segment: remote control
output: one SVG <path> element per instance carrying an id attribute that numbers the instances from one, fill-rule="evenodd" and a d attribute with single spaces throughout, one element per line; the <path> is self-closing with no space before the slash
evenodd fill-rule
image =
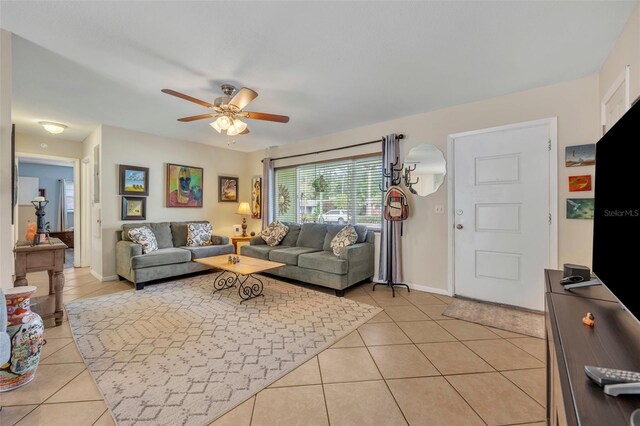
<path id="1" fill-rule="evenodd" d="M 629 383 L 640 383 L 640 372 L 632 371 L 627 371 L 607 368 L 592 366 L 584 366 L 585 373 L 593 382 L 602 387 L 606 385 Z"/>

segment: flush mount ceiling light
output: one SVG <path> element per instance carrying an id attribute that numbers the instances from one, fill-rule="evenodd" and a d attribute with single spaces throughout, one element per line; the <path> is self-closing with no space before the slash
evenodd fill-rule
<path id="1" fill-rule="evenodd" d="M 63 132 L 67 127 L 66 125 L 58 123 L 52 122 L 42 121 L 38 124 L 42 125 L 44 129 L 50 133 L 55 134 L 59 134 Z"/>

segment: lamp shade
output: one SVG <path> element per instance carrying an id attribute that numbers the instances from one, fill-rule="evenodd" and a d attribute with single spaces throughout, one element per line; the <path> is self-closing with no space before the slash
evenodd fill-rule
<path id="1" fill-rule="evenodd" d="M 238 207 L 237 214 L 244 215 L 251 215 L 251 211 L 250 206 L 248 202 L 241 202 Z"/>

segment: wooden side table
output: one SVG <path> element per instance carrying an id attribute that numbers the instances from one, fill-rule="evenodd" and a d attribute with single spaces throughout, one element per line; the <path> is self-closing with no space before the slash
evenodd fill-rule
<path id="1" fill-rule="evenodd" d="M 252 237 L 248 235 L 244 237 L 242 236 L 231 236 L 231 241 L 234 247 L 234 252 L 239 255 L 238 250 L 238 242 L 243 242 L 247 241 L 248 242 Z"/>
<path id="2" fill-rule="evenodd" d="M 31 299 L 43 308 L 40 309 L 42 319 L 54 318 L 56 326 L 62 324 L 63 316 L 63 292 L 65 280 L 63 272 L 65 256 L 65 250 L 69 247 L 57 238 L 51 238 L 50 243 L 45 240 L 39 245 L 33 246 L 28 241 L 18 241 L 14 249 L 15 257 L 15 277 L 14 286 L 24 286 L 29 285 L 25 275 L 29 272 L 48 271 L 49 279 L 49 295 Z"/>

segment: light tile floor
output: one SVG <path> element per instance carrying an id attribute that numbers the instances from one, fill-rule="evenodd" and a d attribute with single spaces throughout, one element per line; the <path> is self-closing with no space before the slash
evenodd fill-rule
<path id="1" fill-rule="evenodd" d="M 361 302 L 380 306 L 385 310 L 360 328 L 217 420 L 211 425 L 403 425 L 477 425 L 544 424 L 545 384 L 545 349 L 543 340 L 445 317 L 441 314 L 450 301 L 450 297 L 415 291 L 399 290 L 395 299 L 387 288 L 378 286 L 374 293 L 369 283 L 349 290 L 345 297 Z M 22 425 L 102 426 L 114 424 L 98 388 L 85 367 L 73 341 L 66 318 L 61 327 L 47 327 L 41 364 L 33 382 L 13 392 L 0 394 L 0 422 L 1 426 Z M 99 282 L 85 269 L 65 269 L 65 302 L 126 290 L 135 291 L 128 282 Z M 46 274 L 29 274 L 30 284 L 39 286 L 38 295 L 47 292 Z"/>

